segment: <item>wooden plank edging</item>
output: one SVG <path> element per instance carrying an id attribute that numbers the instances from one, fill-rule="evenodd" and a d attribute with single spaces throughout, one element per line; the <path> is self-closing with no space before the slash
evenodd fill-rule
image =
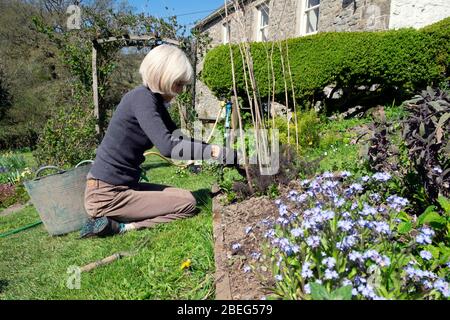
<path id="1" fill-rule="evenodd" d="M 224 241 L 224 235 L 222 225 L 222 207 L 219 202 L 217 198 L 212 198 L 213 224 L 214 247 L 215 263 L 215 278 L 216 300 L 232 300 L 231 290 L 230 283 L 230 278 L 226 267 L 227 263 L 226 251 L 223 245 Z"/>

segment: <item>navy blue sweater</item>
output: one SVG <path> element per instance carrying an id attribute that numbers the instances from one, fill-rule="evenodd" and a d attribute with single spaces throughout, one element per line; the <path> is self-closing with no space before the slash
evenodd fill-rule
<path id="1" fill-rule="evenodd" d="M 211 146 L 200 141 L 184 136 L 172 134 L 177 128 L 164 105 L 164 101 L 161 95 L 153 92 L 145 86 L 140 86 L 124 95 L 113 115 L 104 137 L 96 153 L 96 158 L 88 176 L 93 177 L 114 185 L 136 185 L 139 181 L 141 173 L 140 165 L 145 161 L 144 152 L 155 146 L 163 156 L 170 157 L 180 160 L 211 159 Z M 182 150 L 172 155 L 173 150 Z"/>

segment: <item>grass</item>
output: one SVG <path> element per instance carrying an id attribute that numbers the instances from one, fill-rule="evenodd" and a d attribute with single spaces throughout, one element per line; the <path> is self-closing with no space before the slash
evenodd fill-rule
<path id="1" fill-rule="evenodd" d="M 201 212 L 195 217 L 157 226 L 151 229 L 129 233 L 124 235 L 101 239 L 96 238 L 79 240 L 78 233 L 57 237 L 50 237 L 42 225 L 5 238 L 0 238 L 0 299 L 214 299 L 213 275 L 214 269 L 211 204 L 205 193 L 214 181 L 214 177 L 207 173 L 194 174 L 183 172 L 155 157 L 149 157 L 145 163 L 150 181 L 154 183 L 163 183 L 195 191 L 200 202 Z M 130 251 L 140 248 L 134 256 L 124 258 L 111 264 L 81 275 L 81 289 L 71 289 L 67 288 L 67 281 L 72 274 L 66 273 L 71 266 L 82 266 L 121 251 Z M 38 212 L 32 207 L 28 207 L 23 210 L 10 216 L 0 217 L 0 233 L 39 220 Z M 191 269 L 181 270 L 180 266 L 187 259 L 192 259 Z"/>
<path id="2" fill-rule="evenodd" d="M 362 145 L 360 141 L 357 145 L 355 142 L 365 130 L 354 130 L 357 128 L 362 128 L 370 124 L 373 120 L 371 116 L 367 116 L 362 118 L 353 118 L 329 121 L 324 122 L 321 127 L 321 140 L 319 145 L 306 151 L 304 155 L 306 159 L 311 160 L 323 157 L 319 164 L 318 172 L 348 170 L 352 172 L 358 172 L 359 176 L 367 173 L 367 169 L 365 165 L 365 161 L 362 156 Z M 390 122 L 398 123 L 407 113 L 405 109 L 401 106 L 393 105 L 385 107 L 386 119 Z"/>

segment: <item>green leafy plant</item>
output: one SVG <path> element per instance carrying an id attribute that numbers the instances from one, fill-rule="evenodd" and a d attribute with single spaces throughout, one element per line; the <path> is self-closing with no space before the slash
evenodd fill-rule
<path id="1" fill-rule="evenodd" d="M 344 286 L 335 290 L 331 292 L 327 291 L 326 287 L 318 283 L 312 283 L 310 286 L 312 300 L 351 300 L 352 296 L 352 286 Z"/>
<path id="2" fill-rule="evenodd" d="M 450 250 L 448 241 L 442 241 L 431 225 L 432 221 L 431 214 L 421 219 L 415 219 L 405 212 L 410 203 L 407 199 L 391 193 L 389 183 L 392 178 L 389 174 L 381 172 L 358 178 L 353 178 L 351 173 L 346 171 L 337 173 L 326 172 L 311 179 L 301 181 L 275 201 L 279 214 L 261 223 L 266 226 L 266 256 L 270 257 L 275 282 L 273 290 L 275 298 L 294 299 L 443 299 L 450 297 L 449 280 L 449 264 Z M 448 201 L 442 200 L 444 207 L 449 207 Z"/>
<path id="3" fill-rule="evenodd" d="M 75 106 L 67 110 L 61 109 L 56 116 L 48 121 L 44 128 L 36 149 L 33 154 L 40 165 L 47 164 L 63 167 L 70 167 L 75 165 L 84 160 L 94 159 L 95 155 L 95 149 L 97 145 L 95 126 L 95 120 L 91 113 L 86 111 L 83 107 Z"/>
<path id="4" fill-rule="evenodd" d="M 446 243 L 450 243 L 450 202 L 448 198 L 441 196 L 437 198 L 438 206 L 432 205 L 427 208 L 422 215 L 420 215 L 417 221 L 417 225 L 430 225 L 436 232 L 436 238 Z"/>
<path id="5" fill-rule="evenodd" d="M 296 128 L 298 131 L 299 143 L 299 152 L 300 154 L 306 149 L 313 147 L 317 147 L 320 143 L 321 123 L 320 119 L 314 109 L 310 109 L 309 111 L 298 111 L 296 117 L 292 115 L 289 125 L 289 140 L 288 137 L 288 125 L 285 117 L 278 116 L 275 120 L 275 127 L 279 132 L 279 136 L 281 144 L 288 144 L 293 147 L 297 145 L 296 136 Z M 297 119 L 297 124 L 295 124 L 295 119 Z M 269 128 L 270 124 L 268 124 Z"/>
<path id="6" fill-rule="evenodd" d="M 405 102 L 405 106 L 410 113 L 405 122 L 403 135 L 408 149 L 408 154 L 416 171 L 422 182 L 428 198 L 430 202 L 435 202 L 440 194 L 450 197 L 450 98 L 447 93 L 439 89 L 435 90 L 429 87 L 420 95 L 416 96 L 411 100 Z"/>
<path id="7" fill-rule="evenodd" d="M 23 156 L 15 154 L 11 152 L 8 152 L 0 156 L 0 183 L 18 184 L 23 181 L 27 179 L 31 176 L 31 169 L 26 166 L 26 162 Z"/>

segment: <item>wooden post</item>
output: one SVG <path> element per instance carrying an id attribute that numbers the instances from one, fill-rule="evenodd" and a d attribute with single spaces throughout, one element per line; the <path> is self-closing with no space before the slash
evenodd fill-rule
<path id="1" fill-rule="evenodd" d="M 95 42 L 93 42 L 92 49 L 92 87 L 93 93 L 94 111 L 94 115 L 96 119 L 96 132 L 99 139 L 100 139 L 100 114 L 99 109 L 98 88 L 97 63 L 97 51 L 96 47 Z"/>
<path id="2" fill-rule="evenodd" d="M 180 120 L 180 125 L 182 129 L 187 129 L 187 114 L 186 105 L 183 103 L 179 101 L 177 103 L 179 112 Z"/>
<path id="3" fill-rule="evenodd" d="M 193 44 L 193 70 L 194 75 L 192 91 L 192 107 L 196 112 L 196 91 L 197 73 L 197 68 L 198 58 L 197 54 L 199 53 L 197 52 L 198 48 L 197 41 L 194 37 Z"/>

